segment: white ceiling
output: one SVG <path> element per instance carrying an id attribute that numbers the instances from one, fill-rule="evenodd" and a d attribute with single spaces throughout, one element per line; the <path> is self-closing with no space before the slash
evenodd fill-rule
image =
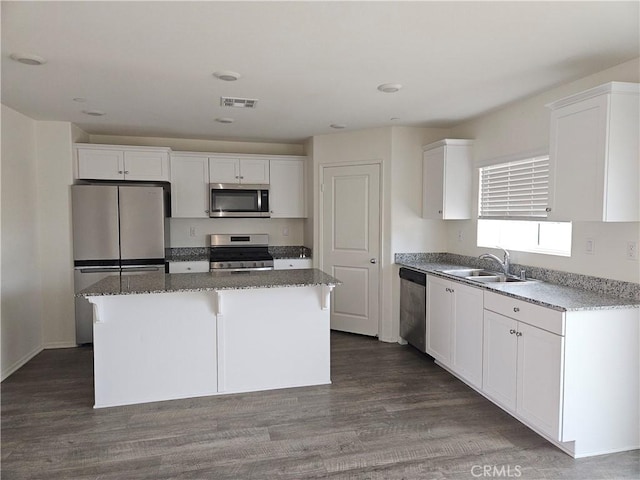
<path id="1" fill-rule="evenodd" d="M 298 142 L 313 135 L 334 132 L 328 125 L 342 122 L 350 130 L 389 125 L 447 127 L 522 98 L 640 56 L 639 32 L 640 2 L 341 2 L 18 2 L 2 1 L 2 102 L 34 119 L 71 121 L 92 134 Z M 219 96 L 233 96 L 259 99 L 255 111 L 220 107 Z M 39 54 L 48 61 L 42 66 L 27 66 L 8 59 L 14 52 Z M 244 75 L 236 82 L 222 82 L 211 75 L 218 70 L 233 70 Z M 381 83 L 401 83 L 404 88 L 396 94 L 384 94 L 375 89 Z M 107 113 L 103 117 L 90 117 L 81 111 L 96 109 Z M 233 125 L 214 122 L 216 117 L 233 117 Z M 72 100 L 77 97 L 87 98 L 83 104 Z"/>

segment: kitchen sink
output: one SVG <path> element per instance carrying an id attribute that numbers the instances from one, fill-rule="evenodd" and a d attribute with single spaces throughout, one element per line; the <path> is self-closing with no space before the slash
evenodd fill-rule
<path id="1" fill-rule="evenodd" d="M 491 276 L 469 276 L 464 278 L 469 280 L 481 283 L 525 283 L 531 280 L 525 280 L 515 277 L 511 277 L 503 275 L 493 275 Z"/>
<path id="2" fill-rule="evenodd" d="M 470 277 L 480 277 L 495 276 L 500 274 L 498 273 L 485 270 L 481 269 L 452 269 L 450 270 L 443 270 L 440 272 L 447 274 L 455 276 L 467 278 Z"/>
<path id="3" fill-rule="evenodd" d="M 480 283 L 528 283 L 534 281 L 529 279 L 524 280 L 517 277 L 507 276 L 502 273 L 498 272 L 481 269 L 463 268 L 459 269 L 440 270 L 442 271 L 440 272 Z"/>

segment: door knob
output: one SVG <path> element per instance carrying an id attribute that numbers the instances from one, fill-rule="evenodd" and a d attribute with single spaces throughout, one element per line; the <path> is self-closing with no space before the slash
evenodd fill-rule
<path id="1" fill-rule="evenodd" d="M 370 262 L 371 264 L 375 264 L 377 263 L 377 259 L 373 258 L 371 260 L 370 258 Z"/>

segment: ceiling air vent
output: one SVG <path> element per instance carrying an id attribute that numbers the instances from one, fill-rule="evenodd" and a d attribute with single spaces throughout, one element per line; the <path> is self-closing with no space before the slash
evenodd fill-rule
<path id="1" fill-rule="evenodd" d="M 220 105 L 226 107 L 249 108 L 255 108 L 257 103 L 257 99 L 238 98 L 228 97 L 220 97 L 221 101 Z"/>

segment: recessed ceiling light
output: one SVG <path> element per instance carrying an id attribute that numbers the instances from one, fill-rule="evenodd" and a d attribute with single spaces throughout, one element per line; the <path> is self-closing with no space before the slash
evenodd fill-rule
<path id="1" fill-rule="evenodd" d="M 83 113 L 90 116 L 101 116 L 105 115 L 105 112 L 98 110 L 83 110 L 82 113 Z"/>
<path id="2" fill-rule="evenodd" d="M 342 124 L 334 123 L 335 124 L 331 124 L 330 127 L 336 129 L 345 129 L 347 127 L 346 124 Z"/>
<path id="3" fill-rule="evenodd" d="M 83 103 L 87 101 L 86 98 L 80 97 L 77 97 L 73 98 L 73 100 L 74 102 Z"/>
<path id="4" fill-rule="evenodd" d="M 217 78 L 224 81 L 235 81 L 241 78 L 241 74 L 231 71 L 217 71 L 219 72 L 214 72 L 213 75 Z"/>
<path id="5" fill-rule="evenodd" d="M 398 117 L 391 117 L 390 120 L 393 121 L 397 121 L 401 119 Z"/>
<path id="6" fill-rule="evenodd" d="M 26 65 L 35 66 L 44 64 L 47 61 L 42 57 L 34 54 L 24 53 L 14 53 L 10 55 L 10 58 L 16 61 Z"/>
<path id="7" fill-rule="evenodd" d="M 378 90 L 385 93 L 393 93 L 397 92 L 402 88 L 402 84 L 397 84 L 390 83 L 386 84 L 382 84 L 377 87 Z"/>
<path id="8" fill-rule="evenodd" d="M 230 124 L 234 122 L 234 120 L 233 118 L 225 117 L 219 117 L 221 118 L 216 118 L 215 121 L 221 123 L 226 124 Z"/>

